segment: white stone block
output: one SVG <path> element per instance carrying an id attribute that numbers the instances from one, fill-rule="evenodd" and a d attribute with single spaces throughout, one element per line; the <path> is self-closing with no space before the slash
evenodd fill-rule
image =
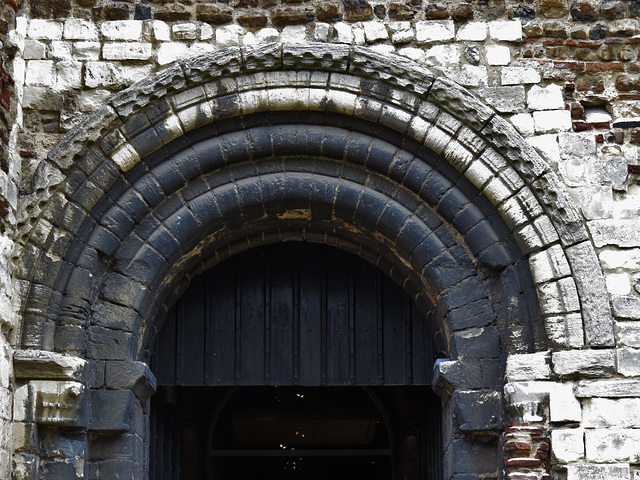
<path id="1" fill-rule="evenodd" d="M 507 358 L 506 375 L 507 381 L 511 382 L 520 381 L 545 380 L 550 378 L 551 372 L 549 361 L 550 357 L 548 352 L 539 352 L 530 354 L 519 354 L 511 355 Z"/>
<path id="2" fill-rule="evenodd" d="M 214 30 L 212 26 L 206 23 L 201 24 L 200 33 L 200 37 L 199 37 L 201 41 L 205 41 L 210 40 L 214 38 Z"/>
<path id="3" fill-rule="evenodd" d="M 412 47 L 405 47 L 398 50 L 398 54 L 404 56 L 422 64 L 425 60 L 425 53 L 423 49 Z"/>
<path id="4" fill-rule="evenodd" d="M 504 66 L 509 64 L 511 60 L 511 54 L 509 46 L 499 45 L 490 45 L 486 47 L 485 53 L 488 65 L 500 66 Z"/>
<path id="5" fill-rule="evenodd" d="M 371 50 L 384 54 L 394 54 L 395 52 L 395 47 L 391 45 L 381 44 L 377 44 L 372 46 L 371 45 Z"/>
<path id="6" fill-rule="evenodd" d="M 544 135 L 538 135 L 527 138 L 527 142 L 536 149 L 536 150 L 551 166 L 556 167 L 561 161 L 561 155 L 556 134 L 546 134 Z"/>
<path id="7" fill-rule="evenodd" d="M 562 377 L 571 376 L 596 377 L 611 377 L 615 370 L 615 363 L 614 352 L 611 350 L 574 350 L 572 351 L 561 351 L 552 353 L 552 362 L 555 373 Z"/>
<path id="8" fill-rule="evenodd" d="M 533 278 L 536 283 L 542 283 L 565 277 L 571 274 L 571 270 L 564 251 L 559 245 L 554 245 L 543 251 L 530 254 L 529 263 Z"/>
<path id="9" fill-rule="evenodd" d="M 628 464 L 601 465 L 595 464 L 571 464 L 567 466 L 567 480 L 630 480 L 630 469 Z"/>
<path id="10" fill-rule="evenodd" d="M 416 22 L 416 41 L 420 43 L 425 43 L 446 41 L 453 40 L 455 35 L 455 28 L 453 20 L 433 20 L 431 21 L 420 21 Z"/>
<path id="11" fill-rule="evenodd" d="M 398 21 L 394 22 L 389 22 L 388 26 L 391 33 L 391 39 L 393 43 L 407 43 L 413 41 L 415 37 L 414 31 L 410 22 L 406 21 Z"/>
<path id="12" fill-rule="evenodd" d="M 195 56 L 200 55 L 211 52 L 215 50 L 215 46 L 213 44 L 206 42 L 195 42 L 191 44 L 188 50 L 188 56 Z"/>
<path id="13" fill-rule="evenodd" d="M 51 41 L 49 49 L 49 58 L 52 58 L 56 60 L 73 60 L 72 46 L 76 42 L 68 41 Z"/>
<path id="14" fill-rule="evenodd" d="M 602 123 L 611 122 L 613 119 L 612 115 L 606 109 L 598 107 L 586 107 L 585 110 L 585 121 L 588 123 Z"/>
<path id="15" fill-rule="evenodd" d="M 29 60 L 26 67 L 25 82 L 26 85 L 35 86 L 50 86 L 53 82 L 53 60 Z"/>
<path id="16" fill-rule="evenodd" d="M 173 40 L 195 40 L 198 35 L 198 27 L 193 23 L 182 23 L 178 24 L 175 24 L 171 26 Z"/>
<path id="17" fill-rule="evenodd" d="M 166 65 L 177 60 L 177 59 L 182 58 L 187 55 L 188 49 L 188 45 L 183 43 L 163 43 L 157 50 L 157 60 L 159 65 Z"/>
<path id="18" fill-rule="evenodd" d="M 570 192 L 574 198 L 578 198 L 578 204 L 584 216 L 587 220 L 591 220 L 611 217 L 613 210 L 613 192 L 611 186 L 607 185 L 587 185 L 574 188 L 570 188 Z"/>
<path id="19" fill-rule="evenodd" d="M 587 223 L 596 247 L 602 247 L 608 245 L 612 245 L 625 248 L 630 247 L 640 247 L 640 231 L 637 219 L 609 219 L 595 220 Z"/>
<path id="20" fill-rule="evenodd" d="M 442 45 L 437 45 L 430 48 L 426 51 L 425 58 L 426 63 L 430 65 L 439 65 L 457 64 L 460 60 L 461 53 L 459 45 L 449 44 L 444 44 Z"/>
<path id="21" fill-rule="evenodd" d="M 227 26 L 218 27 L 215 32 L 216 45 L 221 48 L 233 46 L 239 46 L 241 42 L 241 37 L 246 31 L 245 29 L 237 25 L 225 25 Z"/>
<path id="22" fill-rule="evenodd" d="M 66 20 L 64 23 L 64 28 L 63 35 L 65 39 L 74 40 L 93 41 L 98 40 L 98 32 L 94 23 L 83 19 L 72 18 Z"/>
<path id="23" fill-rule="evenodd" d="M 85 85 L 90 88 L 119 87 L 128 86 L 148 76 L 151 72 L 152 66 L 147 64 L 138 66 L 128 65 L 121 65 L 117 62 L 109 62 L 104 61 L 100 62 L 87 62 L 85 68 Z"/>
<path id="24" fill-rule="evenodd" d="M 558 462 L 563 464 L 578 461 L 584 457 L 584 430 L 577 428 L 575 429 L 552 429 L 551 434 L 552 448 L 551 450 L 553 455 Z"/>
<path id="25" fill-rule="evenodd" d="M 627 346 L 636 348 L 640 348 L 640 322 L 632 321 L 617 321 L 615 326 L 617 334 L 616 337 L 618 346 Z"/>
<path id="26" fill-rule="evenodd" d="M 78 96 L 78 106 L 81 112 L 93 112 L 107 101 L 113 94 L 111 91 L 103 89 L 93 89 L 89 90 L 82 90 Z"/>
<path id="27" fill-rule="evenodd" d="M 631 291 L 631 285 L 629 275 L 626 273 L 610 273 L 605 275 L 605 279 L 607 290 L 610 294 L 617 295 L 628 295 Z"/>
<path id="28" fill-rule="evenodd" d="M 35 19 L 29 20 L 28 31 L 28 38 L 36 39 L 57 40 L 61 39 L 63 34 L 63 25 L 61 22 L 53 20 Z"/>
<path id="29" fill-rule="evenodd" d="M 101 42 L 73 42 L 72 46 L 73 58 L 77 60 L 99 60 L 100 56 L 101 46 Z"/>
<path id="30" fill-rule="evenodd" d="M 512 41 L 517 42 L 522 41 L 522 26 L 519 20 L 512 20 L 508 21 L 492 21 L 488 23 L 490 39 L 500 41 Z"/>
<path id="31" fill-rule="evenodd" d="M 352 31 L 351 25 L 343 22 L 338 22 L 333 25 L 334 39 L 337 43 L 342 43 L 351 44 L 354 39 Z"/>
<path id="32" fill-rule="evenodd" d="M 540 73 L 532 67 L 504 67 L 501 71 L 501 85 L 509 85 L 532 84 L 539 83 L 541 79 Z"/>
<path id="33" fill-rule="evenodd" d="M 25 43 L 23 54 L 23 60 L 40 59 L 45 59 L 46 45 L 38 40 L 31 39 L 27 39 Z"/>
<path id="34" fill-rule="evenodd" d="M 70 89 L 81 88 L 82 86 L 82 63 L 77 61 L 69 60 L 70 61 L 57 62 L 55 66 L 56 70 L 55 75 L 55 90 L 60 91 L 65 91 Z"/>
<path id="35" fill-rule="evenodd" d="M 527 103 L 530 109 L 535 110 L 543 110 L 564 109 L 565 105 L 563 95 L 563 90 L 561 86 L 553 84 L 546 87 L 542 87 L 535 85 L 531 87 L 527 95 Z"/>
<path id="36" fill-rule="evenodd" d="M 151 27 L 153 34 L 154 38 L 158 41 L 167 41 L 167 42 L 171 40 L 170 27 L 166 22 L 159 20 L 151 20 Z"/>
<path id="37" fill-rule="evenodd" d="M 626 462 L 637 463 L 640 459 L 640 430 L 634 429 L 599 429 L 595 430 L 585 430 L 586 459 L 590 461 L 606 463 L 611 462 Z"/>
<path id="38" fill-rule="evenodd" d="M 506 384 L 504 389 L 507 402 L 513 405 L 517 405 L 529 412 L 524 415 L 523 422 L 538 422 L 544 419 L 538 415 L 539 405 L 546 402 L 547 397 L 549 404 L 549 414 L 551 422 L 581 421 L 581 408 L 580 403 L 573 394 L 573 385 L 547 381 L 534 381 L 532 382 L 510 382 Z"/>
<path id="39" fill-rule="evenodd" d="M 360 25 L 356 24 L 354 24 L 352 28 L 353 38 L 353 43 L 357 45 L 364 45 L 365 43 L 364 29 Z"/>
<path id="40" fill-rule="evenodd" d="M 280 35 L 279 31 L 274 28 L 263 28 L 256 33 L 256 39 L 258 43 L 263 43 L 278 42 L 280 39 Z"/>
<path id="41" fill-rule="evenodd" d="M 618 372 L 625 377 L 636 377 L 640 376 L 640 349 L 637 349 L 626 347 L 616 349 Z"/>
<path id="42" fill-rule="evenodd" d="M 511 116 L 509 119 L 514 126 L 520 134 L 526 137 L 533 135 L 535 131 L 534 123 L 532 115 L 526 113 L 522 113 Z"/>
<path id="43" fill-rule="evenodd" d="M 571 115 L 569 110 L 547 110 L 545 111 L 539 111 L 533 112 L 533 116 L 536 132 L 541 133 L 549 133 L 567 131 L 572 129 Z"/>
<path id="44" fill-rule="evenodd" d="M 304 44 L 308 42 L 307 37 L 306 25 L 288 25 L 282 29 L 280 34 L 280 38 L 283 43 Z"/>
<path id="45" fill-rule="evenodd" d="M 640 398 L 626 398 L 618 399 L 596 398 L 584 399 L 583 406 L 583 411 L 582 426 L 589 428 L 640 428 Z"/>
<path id="46" fill-rule="evenodd" d="M 456 39 L 460 41 L 484 41 L 487 37 L 487 22 L 469 22 L 461 26 L 457 32 Z"/>
<path id="47" fill-rule="evenodd" d="M 314 41 L 319 42 L 328 42 L 329 40 L 330 24 L 321 22 L 316 23 L 314 28 L 313 37 Z M 246 35 L 245 40 L 244 44 L 246 44 Z"/>
<path id="48" fill-rule="evenodd" d="M 636 248 L 620 250 L 610 248 L 606 248 L 599 253 L 599 257 L 604 269 L 615 270 L 622 269 L 632 271 L 640 271 L 640 249 Z"/>
<path id="49" fill-rule="evenodd" d="M 447 77 L 464 86 L 475 86 L 473 87 L 486 86 L 488 83 L 488 75 L 486 67 L 464 64 L 464 65 L 452 67 L 444 67 L 443 69 Z"/>
<path id="50" fill-rule="evenodd" d="M 130 40 L 135 41 L 141 39 L 143 22 L 136 20 L 118 20 L 114 21 L 107 21 L 101 24 L 101 33 L 106 40 Z"/>
<path id="51" fill-rule="evenodd" d="M 132 42 L 123 43 L 119 42 L 117 43 L 107 43 L 103 46 L 102 55 L 105 60 L 148 60 L 152 54 L 152 47 L 150 43 Z"/>
<path id="52" fill-rule="evenodd" d="M 374 21 L 367 21 L 362 23 L 362 26 L 364 30 L 365 38 L 368 43 L 373 43 L 384 40 L 388 40 L 389 36 L 386 28 L 384 24 L 380 22 Z"/>

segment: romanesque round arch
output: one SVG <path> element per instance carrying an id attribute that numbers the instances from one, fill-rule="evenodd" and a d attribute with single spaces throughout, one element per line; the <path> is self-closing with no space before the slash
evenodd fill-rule
<path id="1" fill-rule="evenodd" d="M 612 346 L 614 330 L 608 301 L 596 293 L 604 290 L 604 279 L 582 219 L 551 169 L 505 120 L 464 89 L 418 64 L 363 48 L 324 44 L 304 46 L 275 45 L 229 49 L 182 61 L 125 90 L 70 132 L 40 165 L 23 222 L 18 271 L 23 297 L 21 343 L 23 348 L 63 352 L 98 361 L 135 363 L 148 360 L 150 346 L 167 309 L 195 276 L 235 252 L 278 241 L 301 240 L 336 245 L 374 263 L 404 287 L 424 309 L 440 347 L 455 359 L 496 359 L 537 350 Z M 499 406 L 502 377 L 465 386 L 478 395 L 489 395 Z M 499 419 L 480 424 L 463 421 L 465 431 L 496 430 Z M 88 384 L 101 396 L 105 383 Z M 124 386 L 136 392 L 137 379 Z M 472 346 L 482 340 L 482 353 Z"/>

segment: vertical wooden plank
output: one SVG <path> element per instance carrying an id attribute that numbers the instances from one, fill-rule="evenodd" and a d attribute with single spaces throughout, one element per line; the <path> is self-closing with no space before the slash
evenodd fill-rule
<path id="1" fill-rule="evenodd" d="M 410 322 L 407 329 L 404 305 L 404 299 L 406 295 L 399 286 L 388 277 L 383 276 L 382 303 L 384 330 L 384 385 L 404 385 L 406 380 L 406 338 L 410 338 Z"/>
<path id="2" fill-rule="evenodd" d="M 411 304 L 409 308 L 412 326 L 411 350 L 412 362 L 412 369 L 413 383 L 416 385 L 429 385 L 431 381 L 431 373 L 432 361 L 431 357 L 426 357 L 431 353 L 430 340 L 426 334 L 426 320 L 415 305 Z"/>
<path id="3" fill-rule="evenodd" d="M 324 293 L 323 277 L 326 267 L 325 262 L 326 256 L 322 255 L 318 262 L 311 253 L 304 252 L 300 257 L 298 262 L 299 274 L 299 355 L 300 362 L 299 379 L 301 385 L 314 386 L 322 384 L 322 364 L 323 350 L 326 356 L 326 345 L 322 344 L 323 315 L 324 311 L 322 304 Z"/>
<path id="4" fill-rule="evenodd" d="M 236 288 L 237 281 L 236 270 L 238 262 L 232 259 L 224 262 L 208 273 L 208 294 L 210 306 L 207 317 L 210 350 L 207 362 L 209 373 L 208 385 L 233 385 L 235 377 L 235 352 Z"/>
<path id="5" fill-rule="evenodd" d="M 351 276 L 346 267 L 344 258 L 332 252 L 329 256 L 327 262 L 327 272 L 326 327 L 327 361 L 326 365 L 327 377 L 327 385 L 337 386 L 350 384 L 350 339 L 349 335 L 350 301 L 350 290 Z"/>
<path id="6" fill-rule="evenodd" d="M 250 261 L 245 261 L 238 266 L 239 288 L 242 294 L 237 304 L 239 323 L 239 366 L 237 384 L 260 385 L 264 380 L 264 364 L 265 340 L 264 317 L 265 293 L 265 274 L 263 265 Z"/>
<path id="7" fill-rule="evenodd" d="M 176 348 L 176 308 L 169 309 L 169 311 L 157 338 L 156 347 L 153 357 L 152 368 L 154 375 L 156 376 L 158 385 L 176 385 L 176 359 L 177 355 Z"/>
<path id="8" fill-rule="evenodd" d="M 280 252 L 271 255 L 270 268 L 270 336 L 270 351 L 271 383 L 278 385 L 289 385 L 294 384 L 293 371 L 294 326 L 293 277 L 293 265 L 292 258 L 284 252 Z"/>
<path id="9" fill-rule="evenodd" d="M 181 344 L 180 367 L 180 385 L 204 385 L 204 324 L 205 320 L 204 309 L 204 291 L 202 279 L 198 277 L 194 281 L 193 285 L 183 295 L 181 299 L 181 315 L 182 334 L 180 338 Z"/>
<path id="10" fill-rule="evenodd" d="M 356 385 L 374 385 L 378 383 L 377 366 L 377 317 L 378 297 L 376 297 L 376 282 L 377 272 L 370 264 L 363 262 L 356 262 L 354 274 L 354 288 L 355 358 L 355 379 Z"/>

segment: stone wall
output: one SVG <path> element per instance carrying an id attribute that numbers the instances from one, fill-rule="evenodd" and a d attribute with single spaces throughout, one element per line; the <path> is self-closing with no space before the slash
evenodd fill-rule
<path id="1" fill-rule="evenodd" d="M 512 420 L 504 440 L 509 478 L 544 478 L 550 468 L 554 476 L 574 480 L 590 478 L 638 479 L 640 440 L 640 232 L 637 222 L 640 214 L 640 101 L 640 1 L 569 1 L 561 0 L 434 2 L 411 0 L 406 2 L 351 0 L 336 2 L 308 2 L 285 0 L 237 0 L 213 2 L 101 2 L 94 0 L 61 0 L 17 5 L 5 1 L 0 33 L 2 43 L 0 129 L 3 148 L 0 152 L 0 318 L 2 326 L 0 365 L 0 419 L 10 419 L 8 405 L 10 369 L 7 336 L 18 327 L 11 303 L 9 259 L 16 226 L 20 235 L 29 227 L 27 216 L 18 208 L 18 187 L 26 204 L 37 199 L 33 172 L 61 136 L 115 93 L 182 58 L 231 46 L 278 42 L 289 43 L 324 42 L 364 45 L 385 53 L 396 53 L 439 70 L 483 99 L 509 120 L 556 171 L 580 208 L 599 256 L 615 318 L 616 348 L 593 350 L 564 323 L 568 350 L 552 344 L 551 351 L 510 357 L 505 391 Z M 7 421 L 0 423 L 0 478 L 8 470 Z M 540 292 L 540 301 L 552 310 L 558 295 Z M 551 263 L 551 277 L 566 266 Z M 555 326 L 550 317 L 546 326 L 551 334 Z"/>

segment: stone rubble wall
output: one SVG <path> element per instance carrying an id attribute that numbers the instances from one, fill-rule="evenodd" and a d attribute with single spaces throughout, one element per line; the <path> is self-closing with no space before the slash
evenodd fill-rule
<path id="1" fill-rule="evenodd" d="M 640 147 L 640 5 L 638 1 L 493 0 L 457 2 L 409 0 L 405 2 L 352 0 L 333 2 L 285 0 L 240 0 L 184 2 L 102 2 L 94 0 L 31 1 L 23 6 L 7 1 L 2 6 L 0 70 L 0 137 L 0 326 L 0 478 L 8 478 L 9 460 L 10 350 L 7 339 L 18 322 L 12 304 L 10 261 L 13 230 L 23 217 L 18 207 L 18 190 L 25 196 L 32 195 L 33 169 L 64 134 L 116 92 L 181 58 L 230 46 L 273 42 L 304 43 L 311 41 L 366 45 L 383 52 L 396 53 L 438 69 L 485 100 L 507 118 L 560 175 L 581 210 L 599 254 L 616 323 L 616 349 L 582 350 L 584 338 L 572 340 L 573 351 L 557 351 L 510 357 L 505 390 L 515 420 L 507 434 L 513 436 L 506 458 L 535 458 L 548 442 L 542 431 L 551 427 L 551 458 L 507 463 L 510 478 L 544 478 L 545 461 L 553 463 L 553 476 L 571 480 L 604 478 L 616 480 L 640 478 L 640 337 L 640 159 L 637 152 Z M 536 434 L 535 443 L 517 439 Z M 541 302 L 552 302 L 556 299 L 541 295 Z M 4 106 L 5 88 L 11 104 Z"/>

